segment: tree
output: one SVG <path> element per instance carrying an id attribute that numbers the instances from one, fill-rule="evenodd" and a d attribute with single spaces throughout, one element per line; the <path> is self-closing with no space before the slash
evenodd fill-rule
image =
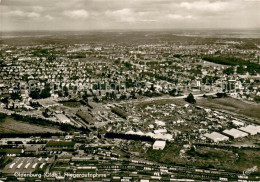
<path id="1" fill-rule="evenodd" d="M 119 99 L 122 100 L 128 99 L 126 98 L 128 97 L 124 94 L 122 94 Z"/>
<path id="2" fill-rule="evenodd" d="M 69 94 L 68 89 L 65 85 L 63 88 L 63 89 L 65 97 L 67 97 Z"/>
<path id="3" fill-rule="evenodd" d="M 186 101 L 192 104 L 195 104 L 196 102 L 196 101 L 192 93 L 191 93 L 187 96 Z"/>
<path id="4" fill-rule="evenodd" d="M 240 74 L 245 74 L 247 70 L 244 68 L 242 67 L 244 66 L 239 65 L 241 66 L 237 67 L 237 73 Z"/>
<path id="5" fill-rule="evenodd" d="M 0 60 L 0 67 L 3 67 L 4 65 L 4 61 L 2 60 Z"/>
<path id="6" fill-rule="evenodd" d="M 232 67 L 228 68 L 227 68 L 224 70 L 223 71 L 224 74 L 230 75 L 234 74 L 234 68 Z"/>
<path id="7" fill-rule="evenodd" d="M 175 89 L 173 89 L 169 91 L 169 95 L 174 96 L 178 95 L 177 94 L 177 89 L 173 88 Z"/>
<path id="8" fill-rule="evenodd" d="M 87 96 L 87 91 L 84 91 L 84 93 L 82 97 L 84 100 L 87 100 L 88 94 Z"/>
<path id="9" fill-rule="evenodd" d="M 31 98 L 35 99 L 39 99 L 40 97 L 40 90 L 38 89 L 31 91 L 29 95 Z"/>
<path id="10" fill-rule="evenodd" d="M 112 99 L 116 99 L 116 95 L 114 91 L 112 91 L 112 94 L 111 92 L 110 96 Z"/>
<path id="11" fill-rule="evenodd" d="M 216 94 L 218 98 L 223 98 L 227 97 L 227 94 L 225 93 L 218 93 Z"/>
<path id="12" fill-rule="evenodd" d="M 44 110 L 42 114 L 43 114 L 44 117 L 48 118 L 50 115 L 51 112 L 48 108 Z"/>
<path id="13" fill-rule="evenodd" d="M 155 91 L 154 85 L 152 84 L 150 88 L 151 91 Z"/>
<path id="14" fill-rule="evenodd" d="M 254 99 L 255 102 L 260 103 L 260 96 L 256 96 Z"/>
<path id="15" fill-rule="evenodd" d="M 93 101 L 98 103 L 99 101 L 99 100 L 96 95 L 95 97 L 94 95 L 93 100 Z"/>
<path id="16" fill-rule="evenodd" d="M 47 98 L 51 96 L 50 92 L 50 88 L 49 87 L 45 87 L 41 92 L 40 94 L 40 98 Z"/>
<path id="17" fill-rule="evenodd" d="M 22 98 L 20 92 L 13 92 L 15 93 L 11 93 L 11 99 L 14 100 L 21 100 Z"/>
<path id="18" fill-rule="evenodd" d="M 135 92 L 133 91 L 131 91 L 131 98 L 133 99 L 137 99 L 136 95 L 135 97 Z"/>
<path id="19" fill-rule="evenodd" d="M 0 113 L 0 122 L 3 122 L 7 115 L 3 113 Z"/>

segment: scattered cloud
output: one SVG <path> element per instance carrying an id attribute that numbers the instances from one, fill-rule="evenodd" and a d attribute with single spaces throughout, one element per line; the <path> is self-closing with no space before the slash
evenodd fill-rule
<path id="1" fill-rule="evenodd" d="M 39 18 L 40 16 L 40 14 L 36 12 L 26 12 L 19 10 L 14 10 L 16 11 L 11 11 L 7 13 L 7 15 L 15 17 L 26 18 Z"/>
<path id="2" fill-rule="evenodd" d="M 202 0 L 201 1 L 187 2 L 183 2 L 179 4 L 179 7 L 184 8 L 188 10 L 192 10 L 207 11 L 211 11 L 215 12 L 220 11 L 225 11 L 228 7 L 229 9 L 229 3 L 226 1 L 214 1 L 214 2 Z"/>
<path id="3" fill-rule="evenodd" d="M 105 15 L 116 20 L 117 21 L 121 22 L 125 22 L 132 23 L 136 21 L 136 18 L 134 12 L 130 9 L 126 8 L 124 9 L 112 11 L 106 11 Z"/>
<path id="4" fill-rule="evenodd" d="M 53 17 L 49 15 L 45 15 L 45 18 L 49 20 L 53 20 L 54 18 Z"/>
<path id="5" fill-rule="evenodd" d="M 134 10 L 127 8 L 125 8 L 123 9 L 111 11 L 106 11 L 105 14 L 108 18 L 111 18 L 119 22 L 130 23 L 134 23 L 145 22 L 149 23 L 150 22 L 156 22 L 159 20 L 156 20 L 153 13 L 151 12 L 147 12 L 139 11 L 141 12 L 135 11 Z"/>
<path id="6" fill-rule="evenodd" d="M 184 20 L 187 19 L 185 20 L 190 19 L 196 19 L 194 17 L 190 15 L 186 15 L 172 14 L 168 14 L 167 17 L 171 19 L 180 20 Z"/>
<path id="7" fill-rule="evenodd" d="M 144 22 L 158 22 L 158 20 L 150 19 L 142 19 L 139 21 Z"/>
<path id="8" fill-rule="evenodd" d="M 78 10 L 68 11 L 64 11 L 63 14 L 68 17 L 75 19 L 87 19 L 89 17 L 89 13 L 85 10 L 84 9 L 80 9 Z"/>
<path id="9" fill-rule="evenodd" d="M 31 12 L 27 14 L 28 17 L 33 18 L 39 18 L 40 16 L 40 14 L 35 12 Z"/>
<path id="10" fill-rule="evenodd" d="M 82 29 L 87 28 L 96 29 L 100 28 L 104 29 L 109 28 L 125 29 L 127 24 L 131 24 L 131 28 L 137 29 L 148 28 L 181 28 L 185 27 L 194 28 L 199 28 L 203 27 L 210 28 L 260 28 L 260 19 L 259 14 L 260 4 L 260 0 L 173 0 L 102 0 L 29 0 L 0 0 L 2 2 L 0 14 L 3 20 L 3 27 L 7 29 L 18 29 L 31 20 L 38 20 L 30 22 L 31 26 L 27 28 L 40 26 L 38 28 L 52 29 L 54 28 L 69 29 L 72 27 L 76 29 Z"/>
<path id="11" fill-rule="evenodd" d="M 34 6 L 33 9 L 35 12 L 41 12 L 45 9 L 43 7 L 39 6 Z"/>

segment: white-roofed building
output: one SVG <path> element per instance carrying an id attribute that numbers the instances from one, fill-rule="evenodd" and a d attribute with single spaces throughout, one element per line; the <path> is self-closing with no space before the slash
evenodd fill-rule
<path id="1" fill-rule="evenodd" d="M 161 133 L 167 133 L 167 130 L 165 129 L 157 129 L 159 130 L 154 130 L 155 135 L 156 134 Z"/>
<path id="2" fill-rule="evenodd" d="M 256 126 L 252 125 L 247 125 L 249 126 L 239 128 L 239 130 L 249 133 L 251 135 L 257 135 L 255 134 L 260 133 L 260 128 Z"/>
<path id="3" fill-rule="evenodd" d="M 143 179 L 141 179 L 140 182 L 149 182 L 149 180 Z"/>
<path id="4" fill-rule="evenodd" d="M 158 140 L 154 142 L 153 147 L 154 150 L 163 150 L 164 149 L 166 145 L 166 141 L 162 141 Z"/>
<path id="5" fill-rule="evenodd" d="M 233 137 L 234 138 L 240 138 L 248 136 L 248 134 L 239 130 L 233 128 L 229 130 L 225 130 L 222 132 L 228 135 Z"/>
<path id="6" fill-rule="evenodd" d="M 159 126 L 165 126 L 165 122 L 159 120 L 155 120 L 155 123 Z"/>
<path id="7" fill-rule="evenodd" d="M 66 123 L 70 123 L 70 119 L 66 116 L 63 114 L 57 114 L 56 117 L 61 121 L 59 122 Z"/>
<path id="8" fill-rule="evenodd" d="M 211 132 L 213 133 L 208 133 L 204 135 L 204 136 L 208 138 L 216 143 L 223 141 L 228 141 L 229 139 L 230 138 L 226 136 L 216 132 Z"/>
<path id="9" fill-rule="evenodd" d="M 234 120 L 230 121 L 236 126 L 244 126 L 244 123 L 240 121 Z"/>

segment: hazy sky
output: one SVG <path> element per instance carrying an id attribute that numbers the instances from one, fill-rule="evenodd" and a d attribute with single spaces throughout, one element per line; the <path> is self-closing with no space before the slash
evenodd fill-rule
<path id="1" fill-rule="evenodd" d="M 210 28 L 214 29 L 223 28 L 260 28 L 260 0 L 4 0 L 0 0 L 1 4 L 0 10 L 1 26 L 1 31 L 10 30 L 92 30 L 99 29 L 103 30 L 116 29 L 166 29 L 205 28 Z"/>

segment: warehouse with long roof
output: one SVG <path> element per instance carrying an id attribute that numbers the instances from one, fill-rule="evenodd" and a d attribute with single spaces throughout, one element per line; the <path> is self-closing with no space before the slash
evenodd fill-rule
<path id="1" fill-rule="evenodd" d="M 208 133 L 204 135 L 205 137 L 215 142 L 216 143 L 223 141 L 228 141 L 229 139 L 230 138 L 217 132 L 211 132 L 213 133 Z"/>
<path id="2" fill-rule="evenodd" d="M 252 125 L 247 125 L 249 126 L 239 128 L 239 130 L 240 130 L 244 132 L 249 133 L 251 135 L 255 135 L 259 133 L 260 133 L 260 128 L 256 126 Z"/>
<path id="3" fill-rule="evenodd" d="M 223 133 L 233 137 L 234 138 L 242 138 L 248 136 L 248 134 L 239 130 L 233 128 L 229 130 L 228 129 L 224 130 Z"/>

